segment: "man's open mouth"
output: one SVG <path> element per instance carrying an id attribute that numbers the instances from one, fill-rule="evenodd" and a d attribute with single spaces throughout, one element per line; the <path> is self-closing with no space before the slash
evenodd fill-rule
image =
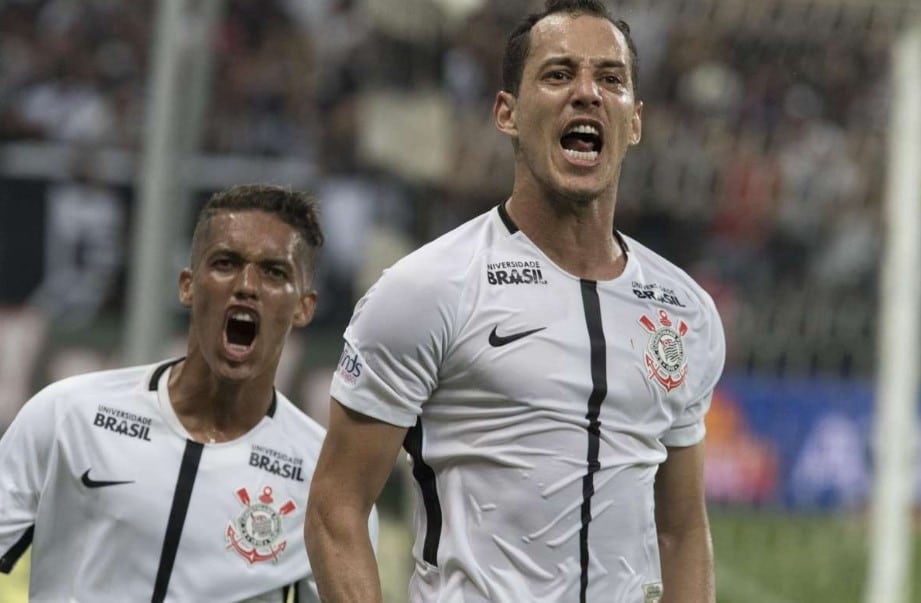
<path id="1" fill-rule="evenodd" d="M 234 347 L 248 348 L 252 345 L 258 333 L 259 325 L 258 315 L 252 311 L 244 310 L 234 310 L 228 315 L 225 325 L 225 335 L 227 343 Z"/>
<path id="2" fill-rule="evenodd" d="M 594 161 L 598 157 L 603 146 L 603 138 L 600 131 L 595 126 L 588 124 L 576 124 L 569 127 L 560 139 L 560 143 L 565 154 L 571 158 L 583 161 Z"/>

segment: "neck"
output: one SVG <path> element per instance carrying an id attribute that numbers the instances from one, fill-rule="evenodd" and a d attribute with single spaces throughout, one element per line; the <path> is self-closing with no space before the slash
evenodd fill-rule
<path id="1" fill-rule="evenodd" d="M 557 265 L 574 276 L 590 280 L 607 280 L 615 278 L 623 272 L 626 262 L 626 256 L 614 234 L 614 195 L 609 198 L 599 198 L 586 202 L 558 199 L 550 199 L 527 195 L 522 191 L 515 190 L 506 204 L 506 210 L 519 229 Z"/>
<path id="2" fill-rule="evenodd" d="M 242 436 L 258 424 L 267 413 L 274 395 L 273 385 L 270 380 L 258 379 L 236 382 L 224 380 L 215 375 L 200 356 L 191 355 L 171 369 L 168 386 L 171 404 L 178 418 L 193 440 L 203 443 L 216 443 L 230 441 Z"/>

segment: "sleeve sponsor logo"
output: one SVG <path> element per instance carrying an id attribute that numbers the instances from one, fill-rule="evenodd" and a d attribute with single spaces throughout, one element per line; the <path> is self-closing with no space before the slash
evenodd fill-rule
<path id="1" fill-rule="evenodd" d="M 363 366 L 360 360 L 358 353 L 354 351 L 349 344 L 345 344 L 344 349 L 338 363 L 337 372 L 340 378 L 348 384 L 353 385 L 357 382 L 362 373 Z"/>
<path id="2" fill-rule="evenodd" d="M 118 434 L 150 442 L 150 428 L 152 421 L 149 417 L 140 416 L 121 410 L 99 405 L 93 420 L 93 425 Z"/>
<path id="3" fill-rule="evenodd" d="M 531 284 L 545 285 L 549 283 L 544 279 L 539 261 L 529 260 L 520 260 L 516 261 L 504 261 L 487 264 L 487 282 L 492 285 L 510 285 Z"/>

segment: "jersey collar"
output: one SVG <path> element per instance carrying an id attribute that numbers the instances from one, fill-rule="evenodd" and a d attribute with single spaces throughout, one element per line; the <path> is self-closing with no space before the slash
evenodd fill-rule
<path id="1" fill-rule="evenodd" d="M 169 360 L 162 363 L 155 368 L 148 383 L 148 390 L 154 392 L 158 391 L 159 381 L 169 368 L 181 362 L 185 357 Z M 277 391 L 273 386 L 272 399 L 266 415 L 270 418 L 274 418 L 277 407 Z"/>
<path id="2" fill-rule="evenodd" d="M 519 229 L 514 221 L 509 214 L 506 207 L 507 200 L 500 203 L 497 207 L 498 214 L 511 235 L 517 233 Z M 616 228 L 612 232 L 624 253 L 631 253 L 625 240 Z"/>

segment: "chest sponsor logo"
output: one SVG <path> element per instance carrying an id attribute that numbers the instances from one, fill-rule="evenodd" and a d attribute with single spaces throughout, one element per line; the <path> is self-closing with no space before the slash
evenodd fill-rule
<path id="1" fill-rule="evenodd" d="M 648 372 L 648 377 L 664 388 L 667 393 L 681 386 L 685 381 L 688 371 L 686 354 L 682 338 L 688 331 L 688 325 L 683 321 L 679 320 L 676 326 L 665 310 L 659 310 L 657 322 L 645 315 L 640 318 L 639 323 L 651 334 L 645 353 L 645 362 Z"/>
<path id="2" fill-rule="evenodd" d="M 516 261 L 504 261 L 487 264 L 487 282 L 491 285 L 545 285 L 549 283 L 544 279 L 539 261 L 533 260 L 520 260 Z"/>
<path id="3" fill-rule="evenodd" d="M 303 459 L 291 457 L 281 452 L 258 445 L 254 445 L 251 450 L 249 462 L 250 466 L 258 468 L 278 476 L 300 482 L 304 482 L 303 473 Z"/>
<path id="4" fill-rule="evenodd" d="M 339 360 L 337 368 L 338 375 L 342 380 L 351 385 L 355 384 L 361 375 L 363 367 L 357 352 L 354 351 L 349 344 L 345 344 L 345 346 Z"/>
<path id="5" fill-rule="evenodd" d="M 635 281 L 632 284 L 632 289 L 635 296 L 641 300 L 646 299 L 683 308 L 686 307 L 679 298 L 675 291 L 669 288 L 666 288 L 654 283 L 648 284 Z"/>
<path id="6" fill-rule="evenodd" d="M 100 405 L 94 417 L 93 425 L 100 428 L 122 435 L 150 442 L 150 433 L 151 419 L 118 409 Z"/>
<path id="7" fill-rule="evenodd" d="M 287 549 L 287 540 L 282 538 L 284 517 L 294 512 L 297 507 L 293 500 L 289 500 L 277 506 L 272 488 L 266 485 L 254 501 L 245 487 L 235 490 L 236 498 L 244 508 L 237 517 L 228 523 L 225 533 L 228 549 L 236 552 L 251 565 L 257 563 L 271 561 L 276 564 L 280 555 Z"/>

